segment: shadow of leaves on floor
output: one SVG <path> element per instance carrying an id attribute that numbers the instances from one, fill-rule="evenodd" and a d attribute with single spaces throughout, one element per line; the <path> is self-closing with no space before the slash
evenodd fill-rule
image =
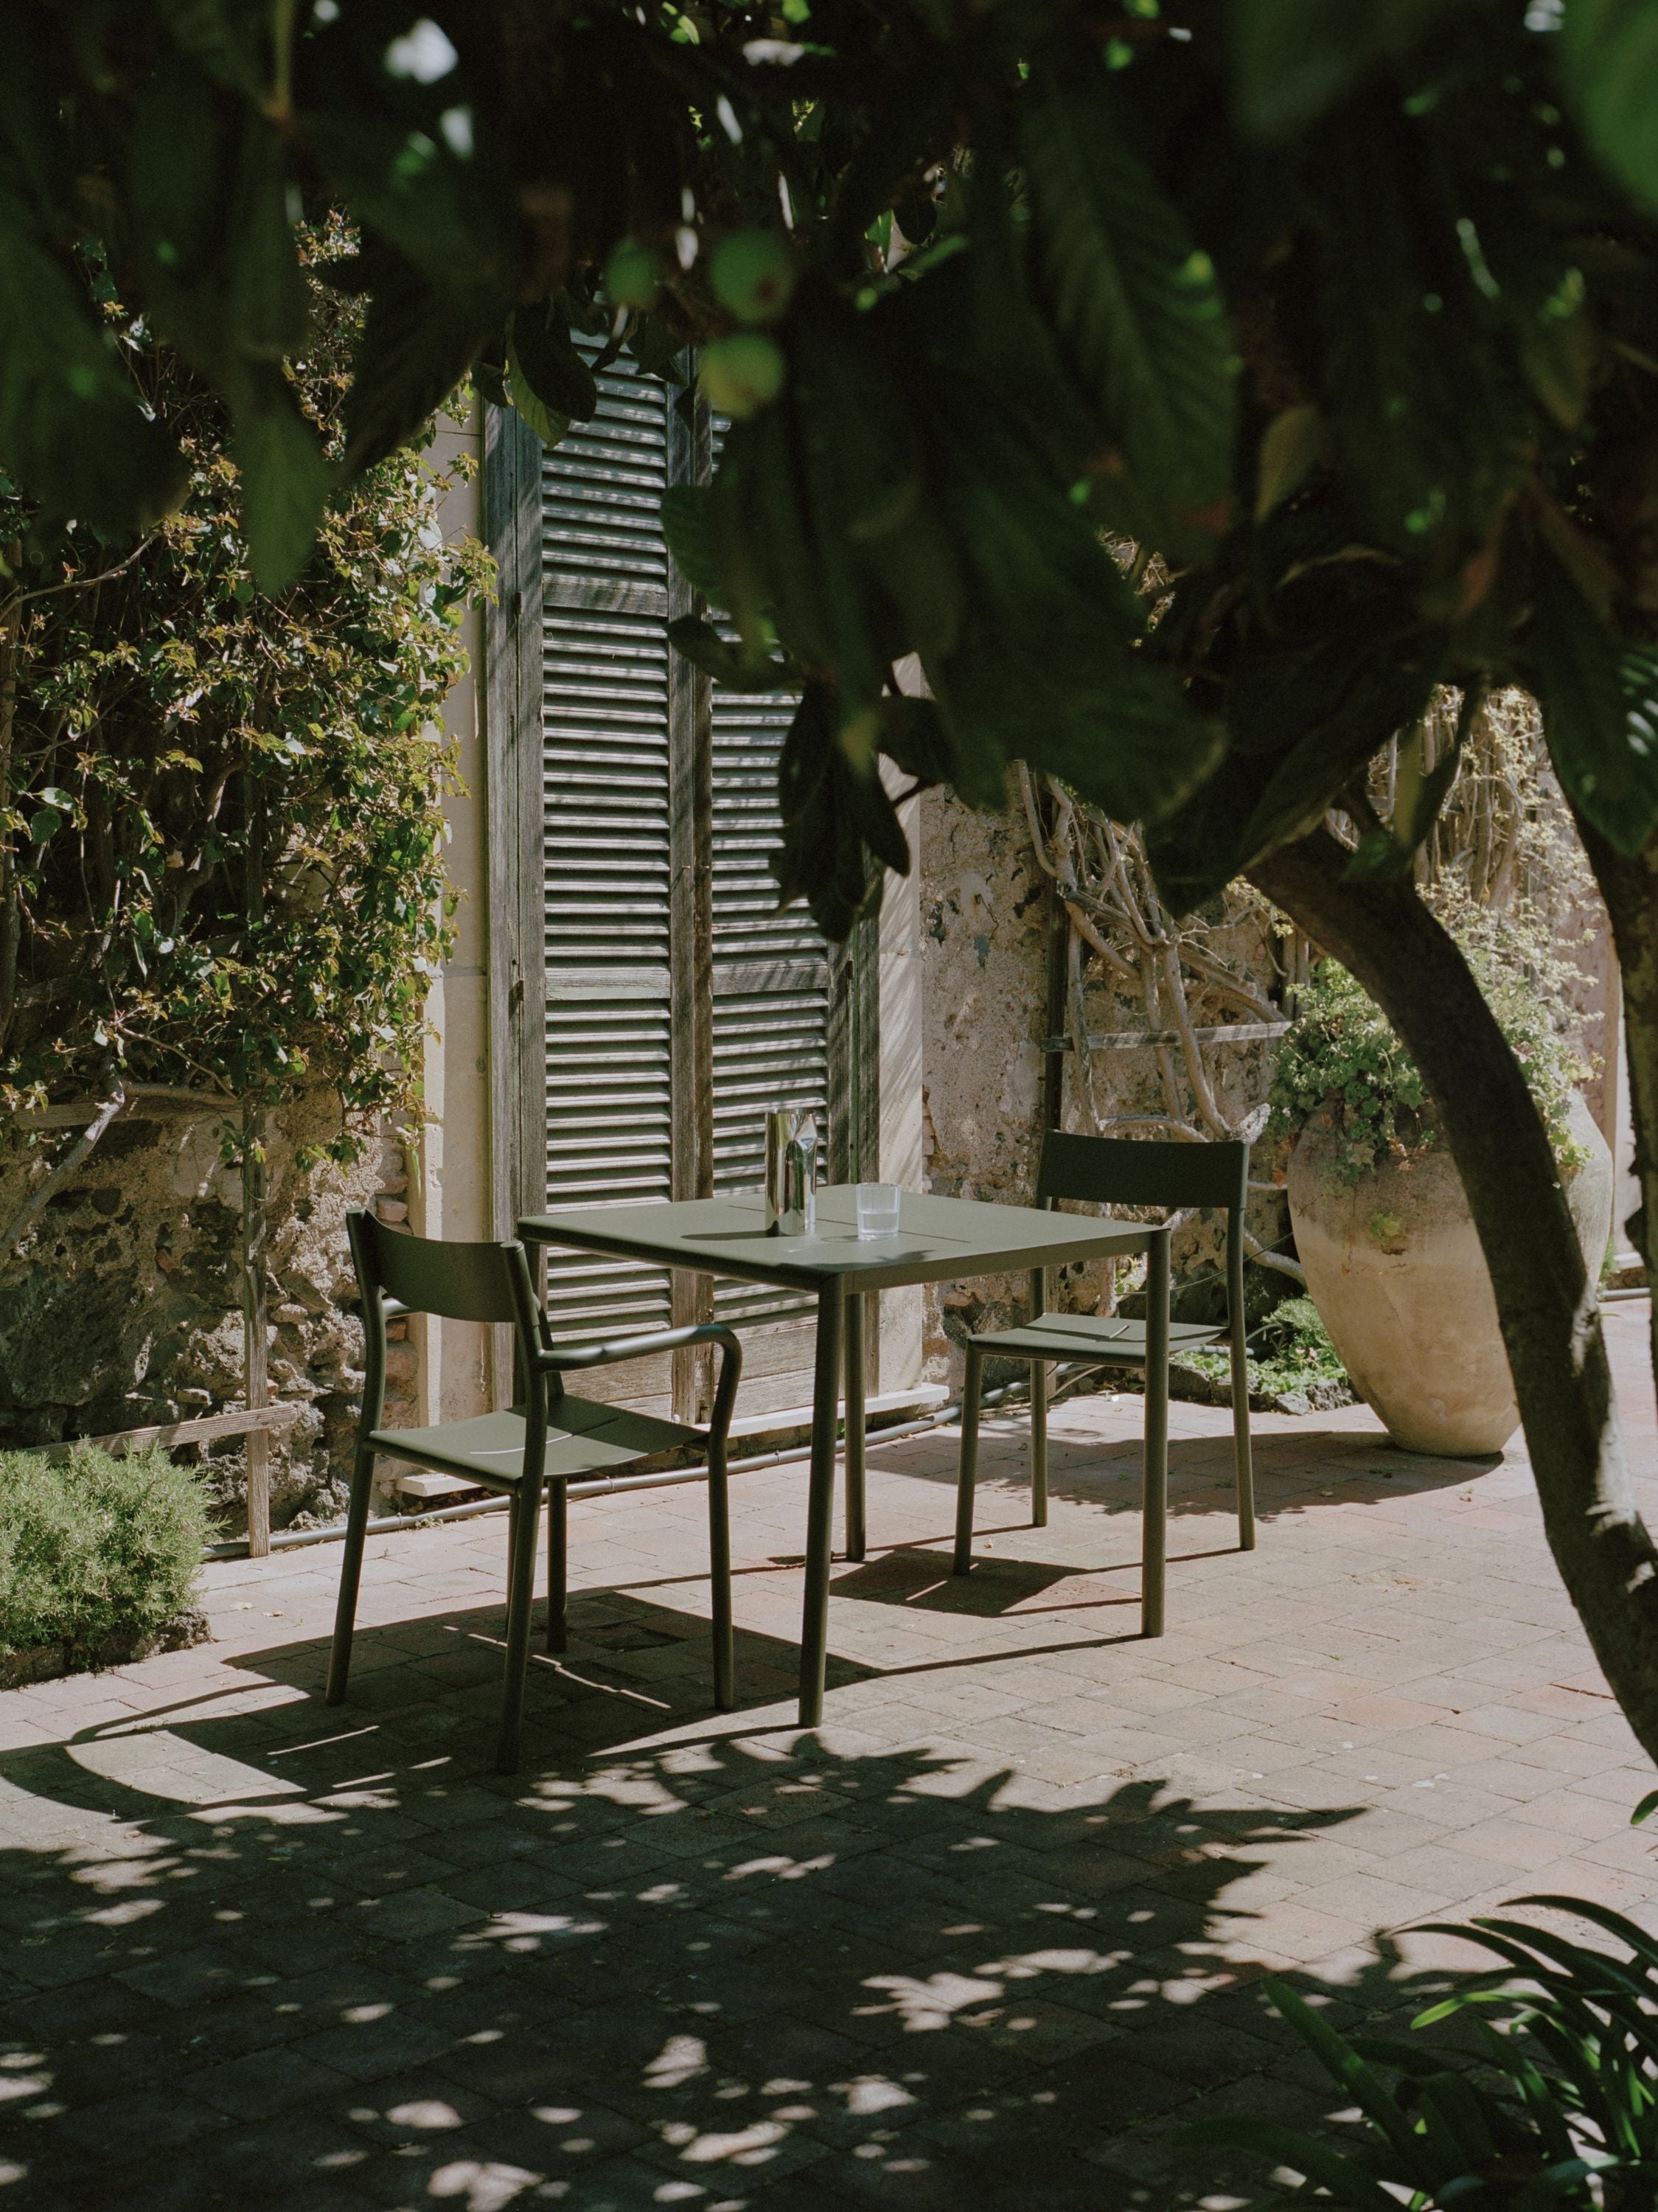
<path id="1" fill-rule="evenodd" d="M 1201 1807 L 1159 1780 L 1105 1781 L 1066 1802 L 924 1741 L 894 1749 L 708 1714 L 705 1629 L 666 1608 L 598 1593 L 576 1601 L 572 1653 L 536 1670 L 525 1771 L 509 1781 L 490 1772 L 501 1620 L 488 1607 L 362 1632 L 349 1704 L 321 1706 L 322 1642 L 246 1656 L 244 1694 L 180 1705 L 0 1760 L 0 1915 L 8 1936 L 0 2081 L 12 2114 L 0 2208 L 121 2205 L 136 2212 L 210 2208 L 622 2208 L 1084 2207 L 1237 2203 L 1169 2145 L 1175 2127 L 1230 2102 L 1303 2118 L 1331 2099 L 1260 1998 L 1238 1883 L 1352 1811 Z M 1339 2021 L 1405 2002 L 1384 1962 L 1323 1997 Z M 744 1680 L 792 1674 L 793 1652 L 750 1636 L 738 1650 Z"/>

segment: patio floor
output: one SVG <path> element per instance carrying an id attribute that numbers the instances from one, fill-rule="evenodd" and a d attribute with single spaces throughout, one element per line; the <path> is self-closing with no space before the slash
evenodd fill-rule
<path id="1" fill-rule="evenodd" d="M 352 2207 L 770 2208 L 1238 2205 L 1264 2175 L 1178 2146 L 1180 2128 L 1216 2109 L 1303 2118 L 1339 2103 L 1260 1998 L 1261 1975 L 1285 1972 L 1340 2021 L 1410 2014 L 1467 1950 L 1405 1927 L 1540 1888 L 1601 1899 L 1655 1924 L 1652 1846 L 1626 1824 L 1653 1776 L 1599 1676 L 1545 1550 L 1526 1464 L 1426 1462 L 1393 1450 L 1367 1411 L 1257 1421 L 1260 1548 L 1235 1553 L 1226 1413 L 1174 1407 L 1169 1634 L 1137 1639 L 1138 1401 L 1090 1399 L 1055 1413 L 1051 1527 L 1025 1528 L 1019 1425 L 987 1425 L 980 1568 L 966 1585 L 949 1576 L 953 1431 L 872 1450 L 869 1561 L 835 1570 L 826 1725 L 804 1736 L 791 1723 L 805 1468 L 740 1476 L 734 1484 L 740 1713 L 709 1713 L 701 1492 L 684 1487 L 575 1508 L 571 1653 L 534 1662 L 523 1774 L 492 1775 L 505 1524 L 484 1518 L 373 1544 L 350 1704 L 319 1702 L 338 1551 L 325 1546 L 208 1571 L 212 1645 L 0 1698 L 0 2207 Z M 1658 1508 L 1644 1304 L 1608 1316 L 1648 1514 Z"/>

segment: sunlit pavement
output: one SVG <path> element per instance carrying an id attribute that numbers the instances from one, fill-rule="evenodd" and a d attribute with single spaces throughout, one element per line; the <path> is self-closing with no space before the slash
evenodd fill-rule
<path id="1" fill-rule="evenodd" d="M 534 1661 L 522 1775 L 493 1775 L 505 1522 L 490 1517 L 374 1543 L 349 1704 L 319 1701 L 338 1553 L 329 1546 L 209 1571 L 212 1645 L 0 1698 L 1 2212 L 11 2207 L 579 2208 L 1237 2206 L 1265 2175 L 1177 2140 L 1198 2114 L 1234 2108 L 1299 2119 L 1340 2104 L 1261 2001 L 1262 1975 L 1284 1973 L 1340 2021 L 1411 2014 L 1469 1950 L 1410 1926 L 1540 1889 L 1598 1898 L 1656 1926 L 1652 1848 L 1627 1817 L 1654 1778 L 1598 1674 L 1546 1551 L 1526 1464 L 1427 1462 L 1394 1451 L 1367 1411 L 1257 1422 L 1260 1547 L 1235 1551 L 1226 1413 L 1175 1407 L 1168 1635 L 1138 1639 L 1138 1401 L 1075 1401 L 1054 1417 L 1052 1525 L 1029 1528 L 1019 1423 L 987 1425 L 975 1574 L 950 1575 L 953 1431 L 872 1450 L 869 1560 L 836 1569 L 825 1726 L 805 1736 L 792 1725 L 805 1465 L 738 1478 L 734 1488 L 740 1711 L 711 1715 L 701 1492 L 686 1487 L 575 1507 L 571 1652 Z M 1609 1317 L 1648 1511 L 1658 1504 L 1643 1304 Z"/>

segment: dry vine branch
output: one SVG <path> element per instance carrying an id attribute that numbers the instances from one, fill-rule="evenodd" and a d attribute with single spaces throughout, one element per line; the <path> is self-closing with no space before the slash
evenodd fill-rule
<path id="1" fill-rule="evenodd" d="M 1066 1026 L 1076 1072 L 1078 1099 L 1096 1134 L 1155 1126 L 1187 1140 L 1253 1140 L 1265 1122 L 1262 1108 L 1232 1114 L 1205 1063 L 1192 1000 L 1216 1002 L 1214 1009 L 1262 1023 L 1278 1021 L 1282 1012 L 1207 941 L 1245 921 L 1256 904 L 1246 890 L 1231 896 L 1218 923 L 1193 917 L 1176 923 L 1163 906 L 1139 834 L 1114 823 L 1049 778 L 1037 784 L 1021 765 L 1020 787 L 1033 847 L 1066 916 Z M 1087 958 L 1091 952 L 1112 988 L 1140 999 L 1149 1035 L 1173 1031 L 1178 1044 L 1150 1043 L 1165 1111 L 1155 1115 L 1106 1113 L 1097 1098 L 1086 1007 Z M 1259 1263 L 1305 1284 L 1298 1262 L 1265 1248 L 1246 1231 L 1246 1249 Z"/>

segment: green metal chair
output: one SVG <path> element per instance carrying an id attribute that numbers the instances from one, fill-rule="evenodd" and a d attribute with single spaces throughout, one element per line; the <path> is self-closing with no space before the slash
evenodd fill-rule
<path id="1" fill-rule="evenodd" d="M 1053 1133 L 1043 1142 L 1036 1205 L 1051 1209 L 1062 1200 L 1125 1206 L 1225 1210 L 1228 1320 L 1221 1325 L 1170 1323 L 1169 1355 L 1224 1340 L 1230 1345 L 1234 1417 L 1236 1492 L 1241 1549 L 1254 1549 L 1255 1534 L 1245 1340 L 1243 1242 L 1249 1151 L 1248 1144 L 1116 1139 Z M 1033 1367 L 1031 1419 L 1033 1492 L 1032 1526 L 1048 1523 L 1047 1369 L 1060 1362 L 1091 1366 L 1145 1366 L 1147 1325 L 1142 1321 L 1111 1316 L 1047 1313 L 1045 1274 L 1034 1270 L 1030 1278 L 1031 1319 L 1019 1328 L 975 1334 L 967 1345 L 954 1569 L 958 1575 L 970 1571 L 978 1427 L 984 1360 L 989 1356 L 1029 1360 Z"/>
<path id="2" fill-rule="evenodd" d="M 544 1488 L 549 1495 L 547 1648 L 566 1649 L 568 1486 L 573 1480 L 612 1474 L 644 1457 L 698 1445 L 708 1455 L 715 1701 L 720 1711 L 732 1707 L 734 1679 L 726 1468 L 729 1426 L 741 1369 L 741 1347 L 731 1330 L 712 1324 L 683 1327 L 604 1343 L 555 1346 L 520 1243 L 440 1243 L 390 1230 L 365 1211 L 350 1211 L 346 1220 L 361 1297 L 366 1345 L 366 1370 L 326 1700 L 337 1705 L 346 1694 L 374 1461 L 378 1455 L 457 1476 L 510 1498 L 507 1653 L 496 1769 L 515 1772 L 531 1629 L 538 1515 Z M 388 1318 L 411 1312 L 514 1328 L 520 1403 L 512 1410 L 410 1431 L 382 1428 Z M 563 1375 L 708 1342 L 723 1351 L 712 1415 L 705 1431 L 567 1394 Z"/>

